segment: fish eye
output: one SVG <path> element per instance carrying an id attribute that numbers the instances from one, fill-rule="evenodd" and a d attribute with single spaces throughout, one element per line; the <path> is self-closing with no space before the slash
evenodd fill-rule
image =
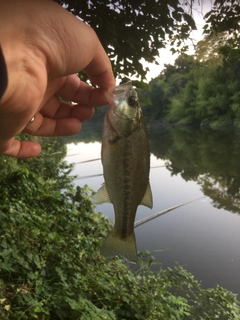
<path id="1" fill-rule="evenodd" d="M 128 99 L 128 103 L 130 106 L 134 106 L 136 104 L 137 100 L 135 96 L 129 96 Z"/>

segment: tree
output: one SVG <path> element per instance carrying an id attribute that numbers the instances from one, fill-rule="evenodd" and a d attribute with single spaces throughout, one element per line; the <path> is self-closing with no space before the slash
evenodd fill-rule
<path id="1" fill-rule="evenodd" d="M 184 40 L 188 39 L 191 31 L 196 28 L 195 23 L 192 17 L 193 0 L 150 0 L 146 1 L 134 0 L 65 0 L 54 0 L 58 3 L 90 25 L 95 30 L 112 62 L 115 74 L 123 78 L 125 76 L 129 77 L 134 75 L 139 76 L 143 81 L 148 70 L 144 68 L 141 62 L 142 57 L 149 62 L 156 62 L 156 59 L 159 55 L 159 49 L 164 48 L 166 44 L 170 44 L 173 51 L 181 51 L 187 48 L 182 45 Z M 206 25 L 204 28 L 206 34 L 214 34 L 225 31 L 230 34 L 236 45 L 239 49 L 239 30 L 240 0 L 215 0 L 211 10 L 205 15 Z M 199 1 L 199 5 L 204 4 L 204 0 Z"/>
<path id="2" fill-rule="evenodd" d="M 224 47 L 226 46 L 236 50 L 239 54 L 240 44 L 240 0 L 216 0 L 212 9 L 205 16 L 206 24 L 204 27 L 204 33 L 209 36 L 218 35 L 223 35 L 223 37 L 218 37 L 218 47 Z"/>
<path id="3" fill-rule="evenodd" d="M 154 81 L 154 79 L 151 83 L 151 87 L 150 98 L 152 103 L 151 118 L 154 120 L 161 120 L 166 114 L 168 107 L 169 103 L 167 95 L 165 94 L 166 88 L 165 89 L 166 86 L 163 80 Z"/>
<path id="4" fill-rule="evenodd" d="M 239 31 L 240 27 L 239 21 L 240 13 L 240 1 L 238 0 L 215 0 L 214 5 L 210 11 L 205 15 L 206 23 L 205 27 L 204 28 L 206 34 L 210 34 L 222 32 L 226 31 L 230 33 L 237 31 L 235 30 Z"/>
<path id="5" fill-rule="evenodd" d="M 212 65 L 220 65 L 222 62 L 222 57 L 219 51 L 220 44 L 222 46 L 226 45 L 226 44 L 228 40 L 228 33 L 226 32 L 222 32 L 222 33 L 206 35 L 205 37 L 196 44 L 195 51 L 195 56 L 198 61 L 206 61 L 211 62 Z"/>
<path id="6" fill-rule="evenodd" d="M 94 0 L 90 1 L 70 0 L 65 1 L 59 0 L 55 0 L 91 26 L 95 30 L 111 60 L 113 64 L 115 74 L 129 76 L 136 75 L 144 79 L 147 72 L 143 67 L 140 61 L 142 57 L 149 62 L 154 62 L 159 54 L 158 50 L 166 46 L 167 40 L 172 45 L 180 46 L 183 40 L 187 39 L 192 29 L 195 29 L 195 24 L 192 18 L 183 8 L 179 0 L 158 1 L 154 0 L 143 1 L 135 0 Z"/>

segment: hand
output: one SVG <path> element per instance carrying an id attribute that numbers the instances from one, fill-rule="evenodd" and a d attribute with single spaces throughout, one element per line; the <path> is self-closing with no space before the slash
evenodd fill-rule
<path id="1" fill-rule="evenodd" d="M 115 85 L 115 81 L 110 62 L 93 29 L 52 1 L 48 0 L 0 0 L 0 42 L 7 66 L 8 78 L 8 86 L 0 102 L 0 153 L 11 156 L 24 158 L 36 156 L 42 151 L 39 143 L 28 141 L 17 141 L 14 137 L 22 131 L 35 135 L 47 136 L 68 135 L 74 134 L 81 130 L 81 122 L 93 116 L 93 107 L 108 104 L 102 92 L 103 90 Z M 93 87 L 81 81 L 75 74 L 83 69 L 89 78 L 98 88 Z M 75 105 L 62 101 L 59 97 L 75 102 Z M 28 125 L 28 123 L 34 116 L 34 121 Z"/>

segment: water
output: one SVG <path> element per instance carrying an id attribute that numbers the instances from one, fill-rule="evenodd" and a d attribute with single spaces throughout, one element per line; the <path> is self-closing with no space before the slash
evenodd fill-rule
<path id="1" fill-rule="evenodd" d="M 232 131 L 216 132 L 194 128 L 166 128 L 158 127 L 150 130 L 149 139 L 151 154 L 151 163 L 150 180 L 153 196 L 153 210 L 143 206 L 138 207 L 136 221 L 155 213 L 188 201 L 192 202 L 165 214 L 140 226 L 135 229 L 138 251 L 149 250 L 164 267 L 173 267 L 177 262 L 193 273 L 196 278 L 202 282 L 203 287 L 213 287 L 218 284 L 240 295 L 240 279 L 239 275 L 240 265 L 240 210 L 239 206 L 240 196 L 240 136 Z M 68 150 L 67 161 L 76 163 L 91 159 L 96 159 L 100 157 L 101 143 L 101 132 L 99 128 L 94 139 L 99 141 L 85 143 L 78 140 L 89 136 L 94 127 L 84 128 L 84 133 L 75 138 L 80 142 L 67 144 Z M 74 181 L 76 185 L 82 186 L 88 183 L 96 192 L 103 182 L 101 160 L 76 165 L 73 173 L 79 177 Z M 97 206 L 97 210 L 114 220 L 113 208 L 110 203 Z M 99 176 L 91 178 L 83 178 L 86 176 L 99 174 Z"/>

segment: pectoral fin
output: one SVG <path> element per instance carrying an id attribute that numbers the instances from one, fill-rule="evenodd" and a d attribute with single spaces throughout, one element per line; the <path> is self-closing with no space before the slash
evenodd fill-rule
<path id="1" fill-rule="evenodd" d="M 152 197 L 152 193 L 151 188 L 149 183 L 148 183 L 145 193 L 142 200 L 140 204 L 146 206 L 150 208 L 152 208 L 153 204 Z"/>
<path id="2" fill-rule="evenodd" d="M 104 182 L 97 192 L 92 198 L 92 200 L 94 203 L 95 204 L 101 204 L 106 202 L 110 202 L 111 204 L 111 201 L 108 194 L 105 184 Z"/>

